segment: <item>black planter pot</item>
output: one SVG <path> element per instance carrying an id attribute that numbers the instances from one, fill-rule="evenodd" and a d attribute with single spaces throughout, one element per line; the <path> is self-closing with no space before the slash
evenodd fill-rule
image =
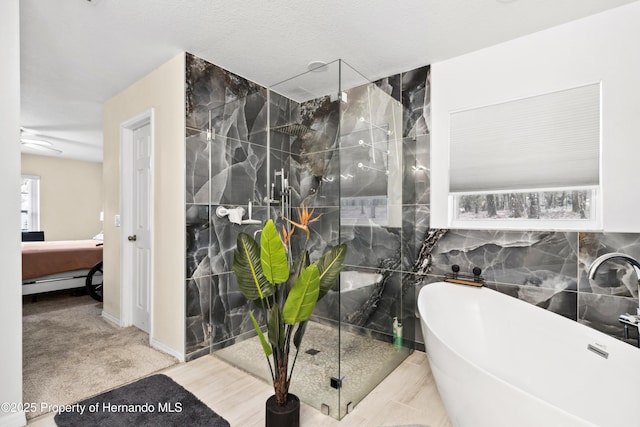
<path id="1" fill-rule="evenodd" d="M 277 404 L 275 395 L 273 395 L 266 400 L 266 410 L 265 427 L 299 427 L 300 401 L 296 395 L 288 393 L 287 398 L 287 402 L 281 406 Z"/>

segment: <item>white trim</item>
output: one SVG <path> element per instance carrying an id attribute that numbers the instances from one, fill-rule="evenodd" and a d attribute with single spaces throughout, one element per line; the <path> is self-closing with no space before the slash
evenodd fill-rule
<path id="1" fill-rule="evenodd" d="M 154 339 L 150 339 L 150 346 L 162 352 L 172 356 L 176 358 L 180 362 L 185 362 L 185 355 L 182 353 L 173 349 L 162 343 Z"/>
<path id="2" fill-rule="evenodd" d="M 149 208 L 151 267 L 149 282 L 150 315 L 149 336 L 153 336 L 154 329 L 153 314 L 154 310 L 153 287 L 154 279 L 153 275 L 154 267 L 153 247 L 154 233 L 153 215 L 154 195 L 153 175 L 155 134 L 154 129 L 154 109 L 151 108 L 121 123 L 120 128 L 120 186 L 121 225 L 120 290 L 120 326 L 125 327 L 133 325 L 131 285 L 131 265 L 133 253 L 131 245 L 126 244 L 127 236 L 131 234 L 131 208 L 132 188 L 131 181 L 133 164 L 132 159 L 133 134 L 134 130 L 149 123 L 151 136 L 150 153 L 150 172 L 149 189 L 151 202 Z"/>
<path id="3" fill-rule="evenodd" d="M 102 317 L 108 321 L 109 322 L 114 324 L 119 327 L 123 327 L 120 321 L 121 320 L 117 318 L 111 314 L 103 310 L 101 313 Z"/>
<path id="4" fill-rule="evenodd" d="M 0 427 L 21 427 L 27 425 L 26 415 L 24 411 L 19 411 L 17 412 L 13 412 L 5 413 L 0 416 Z"/>

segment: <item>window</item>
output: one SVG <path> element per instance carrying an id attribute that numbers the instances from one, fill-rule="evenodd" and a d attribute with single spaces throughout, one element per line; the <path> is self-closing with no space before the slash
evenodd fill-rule
<path id="1" fill-rule="evenodd" d="M 600 195 L 600 84 L 597 83 L 537 96 L 451 113 L 450 118 L 450 188 L 450 223 L 452 227 L 464 228 L 575 229 L 597 229 L 601 221 L 598 208 Z"/>
<path id="2" fill-rule="evenodd" d="M 21 186 L 21 225 L 22 231 L 37 231 L 40 229 L 39 218 L 39 177 L 36 176 L 22 175 Z"/>

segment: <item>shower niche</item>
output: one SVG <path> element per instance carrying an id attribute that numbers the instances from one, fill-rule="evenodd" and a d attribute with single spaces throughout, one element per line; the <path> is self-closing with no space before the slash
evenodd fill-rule
<path id="1" fill-rule="evenodd" d="M 282 216 L 298 221 L 298 208 L 308 207 L 321 219 L 310 225 L 311 236 L 307 247 L 313 262 L 327 249 L 339 243 L 347 243 L 348 255 L 339 282 L 317 305 L 303 341 L 289 390 L 304 402 L 340 420 L 413 350 L 415 321 L 413 261 L 428 224 L 428 205 L 418 205 L 423 180 L 415 180 L 415 164 L 428 164 L 428 134 L 415 134 L 425 120 L 428 101 L 428 67 L 372 82 L 340 60 L 265 88 L 193 56 L 187 55 L 187 125 L 186 136 L 187 168 L 187 280 L 187 347 L 188 360 L 211 353 L 271 384 L 270 372 L 247 313 L 253 308 L 239 292 L 231 267 L 238 232 L 255 233 L 262 227 L 257 224 L 237 224 L 216 215 L 218 208 L 251 210 L 253 220 L 273 219 L 279 229 L 284 223 Z M 293 253 L 297 253 L 307 236 L 297 231 L 291 241 Z M 394 341 L 394 320 L 401 325 L 402 337 Z"/>

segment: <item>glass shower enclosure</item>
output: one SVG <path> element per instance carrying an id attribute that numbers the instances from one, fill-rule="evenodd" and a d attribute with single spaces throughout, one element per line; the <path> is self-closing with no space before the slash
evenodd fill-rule
<path id="1" fill-rule="evenodd" d="M 403 198 L 403 179 L 413 154 L 403 148 L 403 113 L 399 82 L 388 79 L 371 82 L 343 61 L 337 60 L 210 110 L 209 127 L 199 138 L 208 140 L 210 175 L 222 158 L 215 155 L 216 145 L 233 145 L 234 134 L 220 127 L 231 115 L 247 111 L 252 104 L 266 110 L 255 119 L 247 132 L 249 143 L 226 151 L 254 168 L 257 179 L 250 178 L 243 167 L 231 168 L 224 180 L 229 191 L 248 191 L 243 213 L 225 238 L 234 242 L 238 232 L 256 233 L 265 219 L 273 219 L 279 230 L 284 223 L 283 216 L 298 221 L 300 208 L 308 207 L 319 220 L 310 225 L 311 236 L 307 245 L 312 262 L 333 245 L 345 243 L 348 249 L 345 266 L 334 288 L 317 304 L 301 345 L 290 388 L 302 401 L 330 416 L 340 420 L 411 353 L 414 343 L 414 299 L 411 275 L 406 273 L 405 233 L 413 224 L 403 220 L 407 202 Z M 230 338 L 211 343 L 210 349 L 214 355 L 270 383 L 271 377 L 259 342 L 247 321 L 247 311 L 253 308 L 238 295 L 234 306 L 217 307 L 230 312 L 225 321 L 242 323 L 243 332 Z M 304 244 L 305 233 L 296 232 L 291 241 L 293 254 Z M 216 216 L 211 212 L 212 223 L 233 220 L 228 214 Z M 231 273 L 226 279 L 230 289 L 237 285 Z M 208 188 L 211 200 L 216 189 Z M 264 143 L 251 143 L 260 138 Z"/>

